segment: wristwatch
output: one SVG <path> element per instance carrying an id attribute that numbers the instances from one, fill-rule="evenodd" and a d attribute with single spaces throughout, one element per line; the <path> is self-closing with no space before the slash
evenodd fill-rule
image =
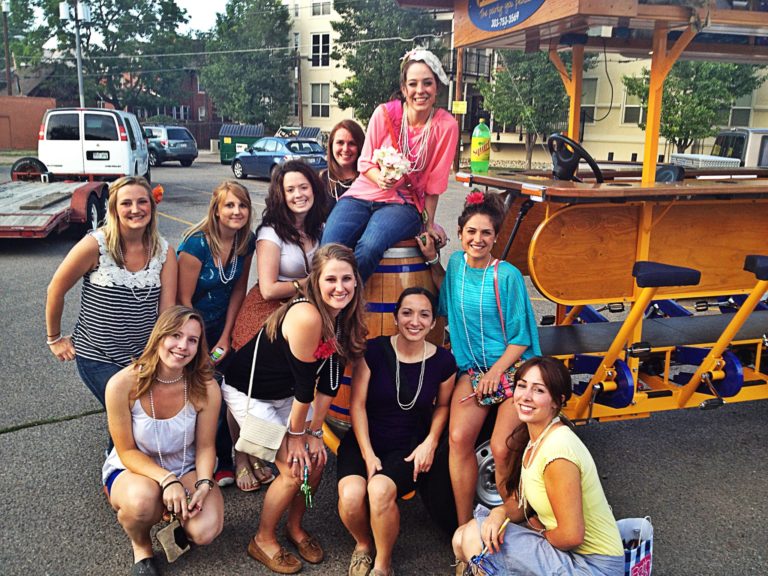
<path id="1" fill-rule="evenodd" d="M 323 438 L 323 429 L 321 428 L 316 431 L 314 431 L 309 428 L 306 429 L 306 434 L 308 434 L 316 438 L 321 439 Z"/>

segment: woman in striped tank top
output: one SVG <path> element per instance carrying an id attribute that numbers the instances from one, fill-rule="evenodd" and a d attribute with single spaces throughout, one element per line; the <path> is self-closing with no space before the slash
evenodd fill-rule
<path id="1" fill-rule="evenodd" d="M 48 287 L 46 307 L 47 343 L 52 353 L 61 361 L 75 360 L 81 378 L 103 406 L 106 382 L 117 372 L 141 355 L 160 311 L 175 304 L 177 277 L 176 258 L 168 257 L 169 243 L 158 234 L 156 204 L 148 182 L 142 177 L 123 177 L 110 185 L 106 224 L 87 235 L 74 246 L 59 266 Z M 81 277 L 83 281 L 79 316 L 72 336 L 62 335 L 61 321 L 65 296 Z"/>

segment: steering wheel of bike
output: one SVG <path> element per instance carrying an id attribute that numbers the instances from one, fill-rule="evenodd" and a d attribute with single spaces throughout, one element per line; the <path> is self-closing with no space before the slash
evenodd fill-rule
<path id="1" fill-rule="evenodd" d="M 554 179 L 563 180 L 581 181 L 575 176 L 581 159 L 587 163 L 594 175 L 597 183 L 604 183 L 604 177 L 599 167 L 594 159 L 580 144 L 569 138 L 561 134 L 555 133 L 550 136 L 547 141 L 547 145 L 552 158 L 553 167 L 552 172 Z"/>

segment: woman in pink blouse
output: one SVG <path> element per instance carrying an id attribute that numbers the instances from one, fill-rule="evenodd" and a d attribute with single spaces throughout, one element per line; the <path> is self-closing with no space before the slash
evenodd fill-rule
<path id="1" fill-rule="evenodd" d="M 430 51 L 417 48 L 404 55 L 400 79 L 402 98 L 378 106 L 369 122 L 365 142 L 358 163 L 360 175 L 341 199 L 329 216 L 321 243 L 342 243 L 354 249 L 360 273 L 364 281 L 371 276 L 385 251 L 399 241 L 416 236 L 424 229 L 439 244 L 445 243 L 445 233 L 434 221 L 439 195 L 445 192 L 458 138 L 458 124 L 448 111 L 434 107 L 439 85 L 447 85 L 448 79 L 437 57 Z M 387 176 L 374 159 L 376 150 L 392 147 L 408 160 L 409 168 L 402 178 Z"/>

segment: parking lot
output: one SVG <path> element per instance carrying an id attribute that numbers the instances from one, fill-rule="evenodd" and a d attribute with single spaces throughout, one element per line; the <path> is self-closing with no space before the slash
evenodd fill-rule
<path id="1" fill-rule="evenodd" d="M 42 240 L 0 240 L 0 290 L 2 402 L 0 409 L 0 493 L 4 496 L 0 518 L 0 574 L 10 575 L 128 574 L 132 558 L 129 543 L 101 492 L 100 473 L 107 418 L 78 377 L 74 364 L 57 362 L 45 346 L 44 306 L 46 286 L 59 262 L 79 238 L 74 230 Z M 763 527 L 768 514 L 768 402 L 728 405 L 716 411 L 691 410 L 656 414 L 652 418 L 605 423 L 579 428 L 579 434 L 593 453 L 616 518 L 649 515 L 655 525 L 654 574 L 668 576 L 765 575 L 768 571 L 768 531 Z M 256 528 L 264 490 L 248 495 L 232 487 L 225 490 L 225 532 L 209 547 L 192 551 L 170 567 L 160 562 L 165 574 L 271 574 L 247 556 L 244 548 Z M 152 169 L 153 180 L 166 188 L 160 209 L 160 232 L 176 246 L 185 227 L 203 217 L 212 189 L 223 179 L 233 177 L 229 167 L 219 164 L 216 156 L 204 153 L 189 169 L 175 163 Z M 449 538 L 427 516 L 418 498 L 402 503 L 402 531 L 395 551 L 394 570 L 400 575 L 452 574 Z M 307 515 L 307 529 L 321 538 L 328 559 L 319 566 L 305 565 L 302 574 L 345 574 L 354 543 L 337 517 L 335 489 L 335 460 L 332 456 L 314 508 Z M 441 201 L 438 218 L 452 237 L 448 250 L 459 249 L 455 226 L 466 190 L 453 182 Z M 267 181 L 251 179 L 244 181 L 253 196 L 256 216 L 263 210 Z M 62 327 L 69 333 L 76 319 L 80 286 L 69 293 Z M 551 305 L 532 292 L 537 313 L 551 313 Z M 8 179 L 8 165 L 0 165 L 0 182 Z"/>

